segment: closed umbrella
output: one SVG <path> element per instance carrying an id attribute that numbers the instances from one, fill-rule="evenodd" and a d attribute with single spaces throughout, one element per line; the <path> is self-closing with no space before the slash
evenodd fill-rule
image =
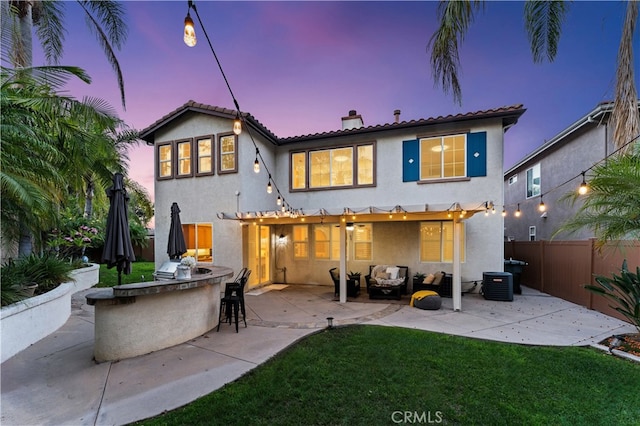
<path id="1" fill-rule="evenodd" d="M 183 232 L 180 217 L 180 210 L 177 203 L 173 202 L 171 209 L 171 220 L 168 240 L 167 253 L 170 259 L 179 259 L 181 255 L 187 252 L 187 250 Z"/>
<path id="2" fill-rule="evenodd" d="M 131 264 L 135 261 L 135 257 L 130 235 L 130 231 L 128 217 L 128 202 L 129 198 L 124 187 L 123 177 L 121 173 L 115 173 L 113 180 L 113 186 L 107 189 L 106 193 L 110 200 L 110 206 L 107 221 L 106 230 L 106 234 L 102 259 L 107 264 L 107 268 L 117 267 L 118 275 L 118 285 L 121 285 L 121 273 L 131 274 Z"/>

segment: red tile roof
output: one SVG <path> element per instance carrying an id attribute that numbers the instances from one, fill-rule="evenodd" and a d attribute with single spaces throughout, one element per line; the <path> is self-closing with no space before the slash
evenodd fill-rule
<path id="1" fill-rule="evenodd" d="M 392 123 L 375 125 L 352 129 L 331 131 L 305 135 L 279 138 L 265 126 L 249 113 L 242 113 L 247 123 L 273 143 L 277 145 L 343 136 L 349 135 L 400 129 L 430 125 L 450 123 L 489 118 L 502 118 L 504 126 L 515 124 L 521 115 L 526 111 L 522 104 L 465 113 Z M 154 140 L 154 135 L 157 130 L 176 118 L 188 112 L 198 112 L 233 119 L 236 115 L 236 111 L 229 109 L 198 103 L 191 100 L 161 118 L 140 132 L 140 137 L 148 143 L 152 144 Z"/>

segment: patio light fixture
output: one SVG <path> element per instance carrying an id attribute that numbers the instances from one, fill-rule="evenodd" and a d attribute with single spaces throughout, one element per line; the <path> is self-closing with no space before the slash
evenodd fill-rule
<path id="1" fill-rule="evenodd" d="M 352 222 L 347 222 L 346 225 L 346 230 L 348 231 L 352 231 L 354 228 L 354 223 Z"/>
<path id="2" fill-rule="evenodd" d="M 326 318 L 328 322 L 328 327 L 329 329 L 333 329 L 334 328 L 333 323 L 333 319 L 335 318 L 331 317 L 328 317 Z"/>
<path id="3" fill-rule="evenodd" d="M 540 212 L 544 212 L 546 211 L 546 207 L 542 198 L 543 196 L 541 193 L 540 198 L 540 202 L 538 208 Z"/>
<path id="4" fill-rule="evenodd" d="M 517 208 L 514 214 L 516 218 L 517 217 L 520 217 L 521 213 L 519 205 L 519 202 L 517 205 Z"/>
<path id="5" fill-rule="evenodd" d="M 266 190 L 267 193 L 269 194 L 273 193 L 272 192 L 271 175 L 269 175 L 269 180 Z"/>
<path id="6" fill-rule="evenodd" d="M 242 124 L 239 113 L 237 111 L 233 126 L 233 133 L 236 135 L 240 135 L 242 132 Z"/>

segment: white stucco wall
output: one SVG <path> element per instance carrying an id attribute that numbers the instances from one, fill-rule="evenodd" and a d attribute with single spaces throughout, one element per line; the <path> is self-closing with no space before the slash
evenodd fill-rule
<path id="1" fill-rule="evenodd" d="M 503 267 L 503 219 L 500 213 L 503 201 L 503 132 L 501 119 L 467 122 L 456 127 L 452 125 L 391 132 L 346 137 L 320 141 L 275 146 L 254 135 L 262 156 L 271 171 L 272 177 L 290 205 L 312 211 L 322 208 L 410 205 L 427 204 L 442 211 L 456 201 L 465 206 L 478 206 L 486 201 L 494 201 L 497 213 L 486 218 L 482 212 L 466 221 L 466 259 L 461 269 L 462 281 L 481 280 L 483 271 L 501 271 Z M 196 178 L 186 178 L 156 181 L 156 265 L 167 259 L 166 247 L 170 218 L 170 204 L 175 201 L 180 205 L 182 223 L 213 222 L 214 263 L 232 268 L 236 271 L 247 264 L 243 250 L 242 225 L 235 221 L 217 219 L 216 212 L 275 210 L 277 193 L 266 194 L 268 175 L 264 169 L 258 174 L 254 173 L 255 148 L 246 131 L 239 136 L 238 157 L 238 173 Z M 456 182 L 421 184 L 414 182 L 402 182 L 402 141 L 416 138 L 434 130 L 442 134 L 487 131 L 487 176 Z M 331 145 L 350 144 L 365 141 L 376 141 L 376 187 L 289 193 L 289 156 L 291 150 Z M 409 266 L 411 275 L 417 272 L 452 271 L 452 264 L 424 264 L 419 262 L 419 222 L 397 224 L 376 223 L 374 227 L 374 259 L 357 265 L 349 263 L 349 269 L 368 272 L 368 265 L 382 259 L 386 262 Z M 287 266 L 287 282 L 331 284 L 328 269 L 338 263 L 311 259 L 307 262 L 291 261 L 292 249 L 274 247 L 272 253 L 278 252 L 277 264 L 273 255 L 271 268 L 273 281 L 280 281 L 284 275 L 275 268 Z M 155 136 L 156 143 L 209 134 L 227 133 L 231 128 L 231 120 L 203 115 L 189 114 L 163 127 Z M 276 225 L 272 234 L 286 233 L 288 225 Z"/>

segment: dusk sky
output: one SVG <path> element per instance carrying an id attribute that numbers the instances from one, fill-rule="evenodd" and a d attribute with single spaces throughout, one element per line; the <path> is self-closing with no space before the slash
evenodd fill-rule
<path id="1" fill-rule="evenodd" d="M 365 125 L 392 123 L 394 109 L 400 109 L 402 121 L 523 104 L 527 111 L 505 135 L 505 169 L 593 109 L 599 102 L 611 100 L 614 92 L 616 60 L 626 2 L 573 2 L 565 23 L 556 62 L 534 65 L 523 25 L 523 2 L 488 2 L 472 26 L 460 50 L 463 105 L 455 105 L 451 96 L 434 86 L 426 46 L 436 27 L 437 2 L 229 2 L 195 1 L 197 8 L 242 111 L 250 113 L 280 138 L 341 129 L 341 118 L 354 108 L 362 115 Z M 79 6 L 74 2 L 66 3 L 65 26 L 68 32 L 62 64 L 80 66 L 93 78 L 92 84 L 76 83 L 69 85 L 69 93 L 75 97 L 92 96 L 107 100 L 129 126 L 141 130 L 189 100 L 234 109 L 233 102 L 193 11 L 198 44 L 191 49 L 181 40 L 187 8 L 187 0 L 125 2 L 130 34 L 123 50 L 117 54 L 124 75 L 127 109 L 123 112 L 114 73 L 97 43 L 84 24 Z M 129 176 L 147 187 L 153 197 L 153 148 L 144 146 L 131 151 Z M 637 87 L 640 52 L 640 37 L 636 37 L 634 46 Z M 43 64 L 42 54 L 34 53 L 34 66 Z"/>

